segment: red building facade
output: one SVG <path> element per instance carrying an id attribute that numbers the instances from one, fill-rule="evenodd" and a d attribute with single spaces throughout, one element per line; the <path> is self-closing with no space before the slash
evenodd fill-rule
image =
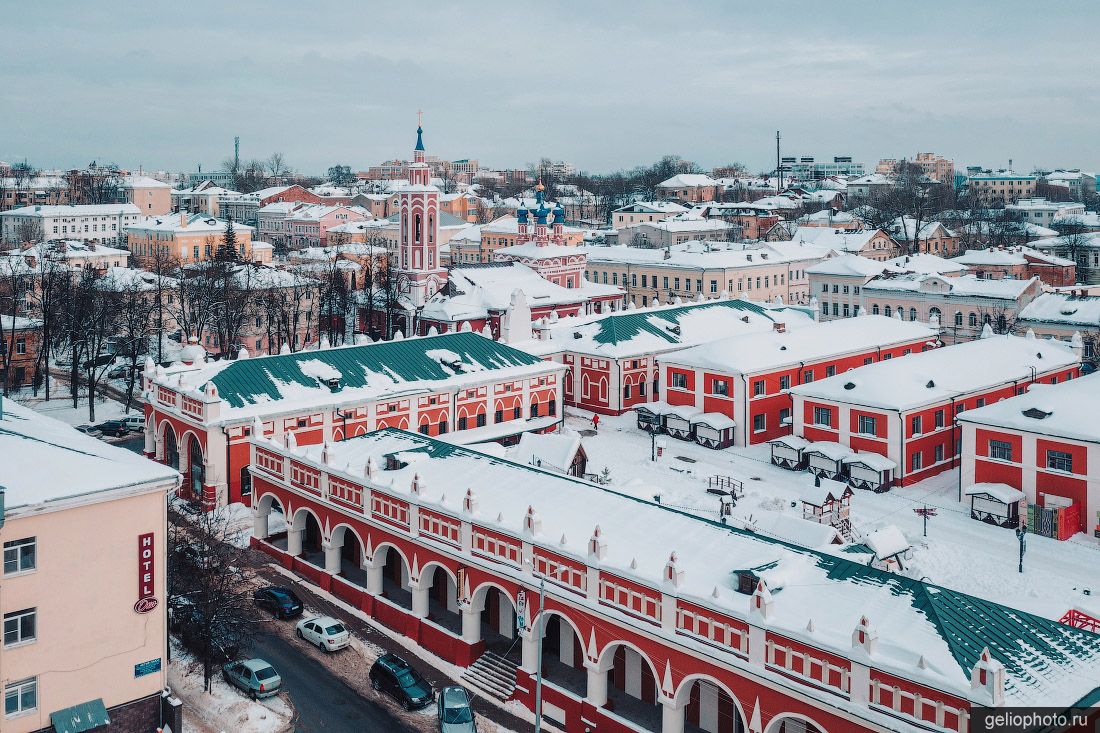
<path id="1" fill-rule="evenodd" d="M 1061 343 L 1009 336 L 992 336 L 975 341 L 946 347 L 900 360 L 860 367 L 848 373 L 792 389 L 794 434 L 810 441 L 836 442 L 849 447 L 854 452 L 873 452 L 887 457 L 897 465 L 895 480 L 898 485 L 911 484 L 958 466 L 962 439 L 956 419 L 964 411 L 977 408 L 1023 393 L 1031 384 L 1053 384 L 1079 377 L 1080 353 Z"/>
<path id="2" fill-rule="evenodd" d="M 663 355 L 659 358 L 661 392 L 669 405 L 693 407 L 704 413 L 717 413 L 736 421 L 734 440 L 736 445 L 753 445 L 791 434 L 794 423 L 794 404 L 789 389 L 862 366 L 926 350 L 937 343 L 937 330 L 926 325 L 874 316 L 826 322 L 787 332 L 786 329 L 725 339 L 703 346 Z"/>
<path id="3" fill-rule="evenodd" d="M 555 538 L 563 525 L 524 502 L 553 497 L 571 504 L 575 490 L 586 494 L 597 512 L 608 502 L 630 501 L 636 521 L 690 522 L 708 543 L 712 529 L 733 542 L 770 542 L 729 533 L 729 529 L 605 492 L 594 486 L 395 431 L 383 431 L 344 444 L 299 450 L 266 440 L 254 443 L 252 464 L 257 498 L 253 545 L 442 659 L 466 668 L 491 648 L 515 668 L 516 684 L 505 696 L 533 708 L 535 667 L 543 667 L 543 714 L 566 731 L 682 731 L 789 733 L 914 729 L 966 731 L 972 704 L 1003 705 L 1017 687 L 1006 683 L 1006 668 L 989 649 L 949 673 L 950 683 L 922 671 L 944 640 L 932 635 L 908 674 L 878 642 L 896 628 L 903 647 L 921 639 L 928 618 L 917 613 L 901 627 L 880 628 L 853 606 L 854 625 L 837 638 L 787 628 L 776 614 L 777 604 L 794 602 L 794 585 L 779 599 L 768 589 L 773 577 L 740 570 L 741 585 L 695 596 L 692 576 L 715 557 L 670 553 L 661 570 L 650 577 L 652 554 L 642 563 L 620 564 L 608 549 L 634 551 L 618 524 L 614 535 L 596 527 L 587 541 Z M 522 484 L 532 489 L 516 503 L 497 506 L 501 484 Z M 868 593 L 868 587 L 824 580 L 814 593 Z M 910 593 L 924 593 L 919 583 L 906 588 L 895 604 L 902 615 L 912 613 Z M 1043 632 L 1085 638 L 1084 632 L 1039 619 Z M 991 622 L 1023 625 L 1011 610 L 990 606 Z M 889 580 L 889 573 L 852 565 L 872 586 Z M 965 602 L 963 596 L 938 588 L 933 602 Z M 1062 685 L 1069 672 L 1055 663 L 1049 678 Z M 270 525 L 271 516 L 286 519 L 286 533 Z M 476 474 L 485 483 L 461 489 Z M 540 631 L 543 636 L 543 658 L 536 656 Z M 978 636 L 965 642 L 982 647 L 986 641 Z M 545 584 L 545 601 L 539 601 L 539 581 Z M 791 558 L 779 547 L 778 564 Z M 565 517 L 576 526 L 576 510 Z M 1059 695 L 1080 694 L 1070 687 Z"/>

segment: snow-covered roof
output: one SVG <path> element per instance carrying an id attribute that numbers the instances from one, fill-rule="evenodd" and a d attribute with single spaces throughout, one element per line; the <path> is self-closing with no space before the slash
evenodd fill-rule
<path id="1" fill-rule="evenodd" d="M 525 432 L 520 437 L 519 443 L 508 451 L 508 458 L 517 463 L 556 469 L 563 472 L 568 470 L 581 446 L 581 440 L 578 434 L 562 432 L 543 434 Z"/>
<path id="2" fill-rule="evenodd" d="M 816 275 L 841 276 L 855 276 L 870 277 L 880 275 L 889 267 L 884 263 L 854 254 L 844 254 L 839 256 L 826 259 L 806 269 L 807 274 Z"/>
<path id="3" fill-rule="evenodd" d="M 120 184 L 122 188 L 171 188 L 169 184 L 151 177 L 142 175 L 126 175 L 121 178 Z"/>
<path id="4" fill-rule="evenodd" d="M 897 217 L 886 229 L 893 236 L 900 241 L 924 240 L 935 237 L 952 237 L 957 236 L 940 221 L 931 221 L 918 224 L 915 218 L 907 216 Z"/>
<path id="5" fill-rule="evenodd" d="M 723 430 L 733 428 L 736 426 L 735 420 L 725 414 L 713 412 L 706 412 L 693 416 L 690 421 L 692 425 L 701 424 L 717 430 Z"/>
<path id="6" fill-rule="evenodd" d="M 586 254 L 588 263 L 643 264 L 653 267 L 684 268 L 729 268 L 750 267 L 785 262 L 820 260 L 828 254 L 829 249 L 809 243 L 795 242 L 740 243 L 728 242 L 690 241 L 663 248 L 643 248 L 620 245 L 608 247 L 602 246 L 585 246 L 575 249 Z"/>
<path id="7" fill-rule="evenodd" d="M 25 508 L 60 506 L 71 500 L 94 500 L 96 494 L 116 490 L 145 491 L 157 486 L 175 486 L 179 476 L 175 470 L 84 434 L 59 421 L 36 412 L 5 397 L 0 425 L 0 484 L 6 488 L 5 511 L 10 513 Z"/>
<path id="8" fill-rule="evenodd" d="M 126 227 L 127 231 L 194 234 L 209 233 L 224 233 L 229 221 L 202 213 L 194 213 L 183 216 L 179 214 L 171 214 L 147 217 Z M 235 231 L 241 233 L 254 231 L 253 227 L 233 221 L 232 226 Z"/>
<path id="9" fill-rule="evenodd" d="M 795 435 L 777 437 L 766 442 L 769 444 L 780 445 L 795 450 L 803 450 L 810 445 L 810 441 Z"/>
<path id="10" fill-rule="evenodd" d="M 388 429 L 328 446 L 329 463 L 321 464 L 322 445 L 299 448 L 295 459 L 432 510 L 461 517 L 461 495 L 471 487 L 481 508 L 472 518 L 480 525 L 512 537 L 551 546 L 555 553 L 586 562 L 589 539 L 598 523 L 605 544 L 600 570 L 658 589 L 671 553 L 677 553 L 678 587 L 664 590 L 677 598 L 752 623 L 751 597 L 737 592 L 740 571 L 755 568 L 771 587 L 780 586 L 766 624 L 769 630 L 845 657 L 853 656 L 852 634 L 865 616 L 877 631 L 880 641 L 872 662 L 876 668 L 968 699 L 971 690 L 970 675 L 985 648 L 1006 667 L 1005 705 L 1072 703 L 1100 687 L 1100 636 L 959 592 L 870 567 L 846 556 L 813 550 L 635 498 L 561 474 L 511 462 L 417 434 Z M 368 458 L 377 466 L 387 465 L 385 455 L 423 453 L 423 459 L 377 473 L 373 481 L 362 478 Z M 542 527 L 529 539 L 521 531 L 529 506 L 536 512 Z M 414 497 L 409 489 L 415 473 L 425 487 Z M 521 574 L 505 565 L 496 565 L 495 572 Z M 597 604 L 581 595 L 570 602 Z M 804 686 L 805 694 L 827 696 Z M 681 635 L 677 643 L 695 643 Z M 601 613 L 616 613 L 602 605 Z"/>
<path id="11" fill-rule="evenodd" d="M 826 227 L 798 227 L 793 232 L 791 241 L 808 243 L 840 252 L 858 253 L 864 251 L 872 240 L 881 234 L 886 234 L 881 230 L 875 229 L 851 231 Z"/>
<path id="12" fill-rule="evenodd" d="M 806 446 L 804 450 L 804 454 L 818 454 L 835 461 L 840 461 L 849 456 L 854 452 L 848 447 L 837 442 L 829 441 L 815 441 Z"/>
<path id="13" fill-rule="evenodd" d="M 531 308 L 541 308 L 586 302 L 591 297 L 621 293 L 617 287 L 601 285 L 584 280 L 575 288 L 566 288 L 544 278 L 531 268 L 520 262 L 453 266 L 449 273 L 447 286 L 431 297 L 425 305 L 421 314 L 424 319 L 452 322 L 487 317 L 490 311 L 504 312 L 509 307 L 512 291 L 521 290 Z"/>
<path id="14" fill-rule="evenodd" d="M 872 551 L 878 559 L 887 559 L 906 552 L 910 549 L 911 545 L 899 528 L 895 525 L 888 525 L 870 533 L 865 537 L 864 542 Z"/>
<path id="15" fill-rule="evenodd" d="M 109 267 L 105 273 L 95 281 L 96 286 L 102 289 L 120 291 L 132 289 L 142 291 L 149 291 L 157 289 L 159 276 L 160 288 L 172 288 L 179 282 L 174 277 L 160 276 L 152 272 L 128 267 Z"/>
<path id="16" fill-rule="evenodd" d="M 892 470 L 897 468 L 896 462 L 883 455 L 872 452 L 857 452 L 842 459 L 843 464 L 862 464 L 873 470 L 878 471 Z"/>
<path id="17" fill-rule="evenodd" d="M 962 395 L 1032 377 L 1034 368 L 1039 373 L 1076 366 L 1080 359 L 1065 343 L 1005 335 L 993 336 L 865 365 L 835 376 L 792 387 L 791 392 L 809 398 L 888 409 L 907 410 L 928 404 L 941 403 Z"/>
<path id="18" fill-rule="evenodd" d="M 820 477 L 815 477 L 814 483 L 801 491 L 801 501 L 820 508 L 830 501 L 841 500 L 846 493 L 851 493 L 851 489 L 846 482 Z"/>
<path id="19" fill-rule="evenodd" d="M 614 210 L 613 213 L 633 213 L 678 214 L 688 211 L 687 207 L 675 202 L 667 201 L 637 201 Z"/>
<path id="20" fill-rule="evenodd" d="M 1079 326 L 1083 328 L 1095 329 L 1100 328 L 1100 296 L 1085 295 L 1080 296 L 1062 292 L 1052 292 L 1039 295 L 1019 312 L 1020 321 Z"/>
<path id="21" fill-rule="evenodd" d="M 537 323 L 538 339 L 521 345 L 525 350 L 542 355 L 565 351 L 611 357 L 663 353 L 706 342 L 733 333 L 748 333 L 772 330 L 776 322 L 783 322 L 787 328 L 796 329 L 813 325 L 812 317 L 805 309 L 739 299 L 718 299 L 686 304 L 654 305 L 611 313 L 566 318 Z"/>
<path id="22" fill-rule="evenodd" d="M 1100 248 L 1100 232 L 1091 232 L 1080 235 L 1068 235 L 1043 238 L 1030 242 L 1030 246 L 1040 250 L 1057 249 L 1071 247 L 1078 249 L 1084 248 L 1089 249 Z"/>
<path id="23" fill-rule="evenodd" d="M 156 379 L 170 388 L 199 396 L 208 383 L 213 383 L 222 402 L 219 423 L 246 420 L 258 415 L 278 414 L 367 402 L 374 399 L 406 397 L 464 384 L 477 384 L 493 378 L 520 377 L 564 368 L 473 332 L 454 332 L 440 335 L 293 353 L 199 364 Z M 315 377 L 315 367 L 302 367 L 315 362 L 327 364 L 340 375 L 341 382 L 336 392 Z"/>
<path id="24" fill-rule="evenodd" d="M 938 330 L 920 322 L 902 321 L 882 316 L 867 315 L 811 324 L 781 333 L 773 330 L 725 338 L 668 355 L 661 360 L 666 363 L 720 370 L 724 373 L 738 372 L 750 374 L 802 363 L 810 364 L 836 355 L 920 340 L 935 340 Z"/>
<path id="25" fill-rule="evenodd" d="M 705 174 L 698 174 L 685 173 L 676 175 L 661 182 L 658 186 L 662 188 L 681 188 L 711 186 L 717 185 L 717 181 Z"/>
<path id="26" fill-rule="evenodd" d="M 1025 492 L 1003 483 L 978 483 L 970 486 L 963 491 L 964 495 L 970 496 L 979 495 L 988 495 L 1006 504 L 1019 502 L 1026 498 Z"/>
<path id="27" fill-rule="evenodd" d="M 763 510 L 755 513 L 749 519 L 735 520 L 744 530 L 807 548 L 823 548 L 843 541 L 839 531 L 831 525 L 805 519 L 800 516 L 791 515 L 778 511 Z"/>
<path id="28" fill-rule="evenodd" d="M 1100 442 L 1100 425 L 1095 416 L 1100 413 L 1100 373 L 1093 374 L 1053 385 L 1033 384 L 1024 394 L 961 413 L 958 421 L 1004 428 L 1083 441 Z"/>
<path id="29" fill-rule="evenodd" d="M 126 215 L 141 215 L 141 209 L 132 203 L 124 203 L 122 204 L 63 205 L 32 205 L 0 212 L 0 216 L 22 217 L 26 216 L 49 217 L 113 216 Z"/>
<path id="30" fill-rule="evenodd" d="M 0 325 L 6 333 L 19 330 L 24 330 L 37 329 L 43 325 L 42 320 L 28 318 L 19 316 L 4 315 L 0 315 Z"/>
<path id="31" fill-rule="evenodd" d="M 957 259 L 946 259 L 933 254 L 923 253 L 904 255 L 888 260 L 886 264 L 894 267 L 901 271 L 919 274 L 945 274 L 965 272 L 968 268 Z"/>
<path id="32" fill-rule="evenodd" d="M 1046 264 L 1061 266 L 1071 266 L 1076 264 L 1071 260 L 1037 250 L 1033 247 L 1021 246 L 997 247 L 975 250 L 970 248 L 962 255 L 955 257 L 952 261 L 973 267 L 988 266 L 1006 266 L 1025 265 L 1029 263 Z"/>
<path id="33" fill-rule="evenodd" d="M 1037 277 L 1021 280 L 1009 278 L 999 279 L 984 279 L 971 275 L 952 277 L 943 277 L 937 274 L 923 274 L 912 273 L 899 276 L 876 278 L 864 284 L 864 291 L 929 292 L 941 293 L 949 296 L 986 298 L 1016 301 L 1039 281 Z"/>
<path id="34" fill-rule="evenodd" d="M 8 255 L 24 257 L 30 256 L 58 260 L 75 260 L 108 257 L 129 257 L 129 250 L 111 247 L 82 240 L 62 239 L 56 239 L 33 245 L 26 248 L 9 250 Z"/>

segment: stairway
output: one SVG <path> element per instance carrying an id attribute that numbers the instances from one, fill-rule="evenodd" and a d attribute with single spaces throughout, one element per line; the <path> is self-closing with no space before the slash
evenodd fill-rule
<path id="1" fill-rule="evenodd" d="M 491 651 L 487 651 L 462 673 L 461 680 L 475 692 L 482 695 L 487 695 L 503 702 L 511 698 L 516 686 L 516 677 L 517 665 Z"/>

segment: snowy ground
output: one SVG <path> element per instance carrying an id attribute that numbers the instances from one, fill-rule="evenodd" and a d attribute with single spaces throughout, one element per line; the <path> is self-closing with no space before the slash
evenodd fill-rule
<path id="1" fill-rule="evenodd" d="M 56 385 L 57 389 L 51 389 L 51 399 L 47 401 L 41 398 L 41 390 L 38 398 L 33 397 L 30 389 L 14 393 L 12 398 L 36 411 L 74 426 L 89 424 L 87 396 L 81 396 L 78 401 L 78 405 L 75 409 L 65 385 Z M 95 424 L 108 419 L 121 417 L 125 414 L 123 404 L 112 399 L 100 397 L 95 402 Z M 131 414 L 140 414 L 140 408 L 131 409 Z"/>
<path id="2" fill-rule="evenodd" d="M 281 733 L 291 730 L 294 711 L 281 695 L 253 701 L 223 681 L 220 674 L 213 678 L 211 693 L 206 693 L 203 688 L 201 671 L 192 673 L 188 667 L 189 658 L 184 650 L 173 641 L 173 661 L 167 670 L 170 689 L 184 702 L 185 729 L 203 733 Z"/>
<path id="3" fill-rule="evenodd" d="M 882 494 L 858 490 L 852 498 L 853 529 L 864 534 L 891 523 L 901 529 L 915 549 L 908 575 L 1058 620 L 1075 603 L 1094 603 L 1100 589 L 1097 567 L 1100 560 L 1100 546 L 1082 533 L 1065 542 L 1028 535 L 1023 575 L 1017 572 L 1019 544 L 1013 531 L 984 524 L 969 518 L 969 508 L 958 501 L 958 470 Z M 718 498 L 706 492 L 710 475 L 728 476 L 744 483 L 746 497 L 737 503 L 731 521 L 759 517 L 765 512 L 781 511 L 792 517 L 801 517 L 800 493 L 814 483 L 811 474 L 784 470 L 770 464 L 768 446 L 714 450 L 661 435 L 666 453 L 655 465 L 651 460 L 651 436 L 637 428 L 633 412 L 622 416 L 601 418 L 598 435 L 582 439 L 591 474 L 609 469 L 609 488 L 650 501 L 659 493 L 663 504 L 691 510 L 711 519 L 718 517 Z M 567 411 L 567 427 L 579 431 L 591 429 L 589 413 Z M 924 505 L 937 509 L 937 516 L 928 519 L 928 538 L 922 537 L 922 520 L 913 510 Z M 1096 595 L 1085 597 L 1086 588 Z"/>

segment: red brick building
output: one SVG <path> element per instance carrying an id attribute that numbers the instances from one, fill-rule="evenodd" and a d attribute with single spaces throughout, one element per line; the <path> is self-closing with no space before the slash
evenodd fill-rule
<path id="1" fill-rule="evenodd" d="M 976 706 L 1070 705 L 1094 693 L 1096 678 L 1080 671 L 1100 662 L 1100 636 L 869 566 L 845 556 L 811 551 L 623 495 L 558 473 L 518 464 L 409 432 L 388 429 L 340 443 L 298 448 L 267 440 L 253 441 L 251 464 L 256 498 L 252 544 L 426 651 L 466 669 L 462 682 L 480 693 L 534 708 L 536 669 L 542 671 L 542 712 L 546 721 L 568 732 L 851 733 L 858 731 L 967 731 Z"/>
<path id="2" fill-rule="evenodd" d="M 868 452 L 885 456 L 897 466 L 894 478 L 898 485 L 907 485 L 957 466 L 961 437 L 955 417 L 966 410 L 980 407 L 1019 394 L 1035 383 L 1055 384 L 1079 376 L 1080 351 L 1064 343 L 1012 336 L 991 336 L 906 357 L 872 364 L 819 381 L 792 387 L 794 434 L 807 440 L 840 443 L 853 453 Z"/>
<path id="3" fill-rule="evenodd" d="M 682 305 L 655 305 L 602 316 L 544 321 L 536 325 L 534 341 L 521 345 L 524 350 L 567 365 L 564 398 L 568 405 L 604 414 L 620 414 L 636 406 L 659 401 L 662 393 L 658 375 L 658 361 L 663 355 L 733 333 L 768 332 L 780 324 L 785 328 L 797 328 L 813 324 L 809 309 L 725 298 Z"/>
<path id="4" fill-rule="evenodd" d="M 1021 395 L 959 415 L 962 445 L 961 486 L 964 492 L 976 484 L 1001 484 L 1022 491 L 1027 503 L 1049 509 L 1070 509 L 1064 516 L 1068 524 L 1056 536 L 1063 538 L 1079 530 L 1100 537 L 1100 429 L 1094 419 L 1100 409 L 1100 376 L 1094 374 L 1054 386 L 1036 385 Z"/>
<path id="5" fill-rule="evenodd" d="M 562 367 L 468 331 L 437 336 L 206 363 L 202 348 L 192 344 L 184 349 L 184 362 L 166 369 L 147 363 L 143 381 L 146 399 L 145 454 L 184 473 L 183 496 L 210 506 L 250 501 L 248 441 L 258 419 L 265 436 L 303 446 L 336 441 L 385 427 L 415 430 L 427 435 L 462 432 L 458 441 L 515 440 L 523 431 L 555 431 L 562 420 Z"/>
<path id="6" fill-rule="evenodd" d="M 1036 276 L 1045 284 L 1052 287 L 1073 286 L 1077 280 L 1076 265 L 1074 261 L 1021 245 L 1006 247 L 1001 246 L 987 249 L 969 250 L 952 261 L 965 265 L 970 273 L 981 279 L 1001 279 L 1010 278 L 1024 281 Z"/>
<path id="7" fill-rule="evenodd" d="M 0 315 L 0 353 L 7 353 L 7 359 L 0 363 L 0 368 L 6 363 L 8 375 L 0 374 L 0 385 L 6 384 L 13 389 L 31 385 L 36 371 L 41 339 L 42 321 L 20 317 L 13 318 L 7 315 Z"/>
<path id="8" fill-rule="evenodd" d="M 697 411 L 699 420 L 706 414 L 720 414 L 735 421 L 734 440 L 736 445 L 753 445 L 791 434 L 793 418 L 792 388 L 867 364 L 922 351 L 937 344 L 937 329 L 918 322 L 905 322 L 880 316 L 863 316 L 791 329 L 774 329 L 764 332 L 731 337 L 658 357 L 663 400 L 671 406 L 686 406 Z"/>

